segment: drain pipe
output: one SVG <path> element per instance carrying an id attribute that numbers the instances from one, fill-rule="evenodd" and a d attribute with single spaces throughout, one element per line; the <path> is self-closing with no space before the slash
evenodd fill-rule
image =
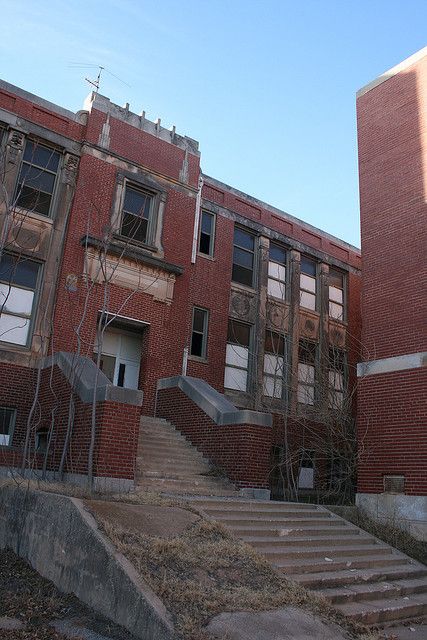
<path id="1" fill-rule="evenodd" d="M 199 231 L 199 227 L 201 206 L 203 179 L 202 174 L 200 174 L 199 179 L 199 184 L 198 191 L 196 199 L 195 214 L 193 234 L 193 240 L 192 249 L 191 262 L 193 265 L 196 261 L 197 248 Z"/>

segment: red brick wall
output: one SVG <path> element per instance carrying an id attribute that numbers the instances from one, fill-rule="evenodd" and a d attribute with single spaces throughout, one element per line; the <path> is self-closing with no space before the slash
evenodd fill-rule
<path id="1" fill-rule="evenodd" d="M 219 426 L 194 403 L 179 389 L 163 389 L 158 392 L 157 411 L 157 416 L 167 419 L 200 451 L 215 464 L 225 470 L 229 479 L 239 487 L 269 488 L 269 463 L 271 444 L 271 427 L 242 424 L 235 424 Z"/>

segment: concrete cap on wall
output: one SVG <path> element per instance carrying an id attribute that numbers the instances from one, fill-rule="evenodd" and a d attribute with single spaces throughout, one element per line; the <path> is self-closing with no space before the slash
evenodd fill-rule
<path id="1" fill-rule="evenodd" d="M 158 380 L 157 385 L 157 391 L 167 389 L 178 388 L 182 391 L 203 411 L 218 425 L 246 424 L 272 427 L 272 418 L 271 414 L 255 411 L 245 409 L 241 410 L 236 407 L 222 394 L 217 391 L 202 379 L 182 375 Z"/>

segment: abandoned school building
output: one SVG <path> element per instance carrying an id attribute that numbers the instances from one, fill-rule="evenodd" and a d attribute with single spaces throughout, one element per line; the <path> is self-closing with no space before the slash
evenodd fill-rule
<path id="1" fill-rule="evenodd" d="M 423 441 L 424 473 L 427 448 L 420 405 L 413 420 L 410 400 L 400 405 L 400 376 L 421 385 L 426 369 L 401 366 L 386 370 L 396 384 L 390 398 L 380 362 L 422 351 L 421 306 L 409 312 L 406 296 L 419 296 L 421 282 L 394 277 L 397 266 L 417 258 L 408 245 L 423 234 L 420 209 L 407 216 L 403 238 L 400 214 L 408 209 L 412 182 L 405 181 L 398 206 L 387 205 L 388 180 L 399 181 L 399 156 L 392 135 L 404 146 L 413 134 L 410 126 L 400 140 L 399 106 L 406 88 L 400 71 L 388 81 L 368 89 L 358 99 L 365 282 L 363 301 L 366 324 L 362 335 L 360 250 L 275 208 L 202 173 L 198 142 L 133 112 L 94 92 L 76 114 L 2 81 L 0 85 L 0 137 L 3 187 L 0 202 L 2 218 L 0 392 L 0 464 L 4 474 L 24 467 L 84 483 L 93 422 L 95 438 L 94 473 L 98 488 L 129 489 L 145 474 L 136 461 L 144 442 L 140 424 L 155 428 L 157 419 L 166 419 L 246 495 L 293 498 L 344 491 L 351 499 L 357 459 L 363 500 L 397 488 L 398 477 L 405 477 L 403 493 L 425 496 L 427 485 L 417 481 L 408 450 L 396 457 L 399 439 L 409 419 Z M 378 192 L 371 182 L 381 180 L 381 145 L 389 145 L 390 172 Z M 363 446 L 358 459 L 355 453 L 356 392 L 359 386 L 359 431 Z M 165 471 L 164 488 L 174 482 L 174 468 Z M 388 115 L 387 132 L 380 126 L 383 107 Z M 156 487 L 157 478 L 145 478 L 145 486 Z M 407 238 L 408 247 L 400 253 L 395 247 Z M 419 188 L 423 179 L 407 170 Z"/>

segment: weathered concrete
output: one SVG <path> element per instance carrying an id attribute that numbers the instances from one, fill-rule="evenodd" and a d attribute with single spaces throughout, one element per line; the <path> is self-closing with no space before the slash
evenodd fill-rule
<path id="1" fill-rule="evenodd" d="M 93 516 L 86 511 L 81 500 L 58 495 L 23 489 L 13 486 L 0 487 L 0 548 L 8 547 L 31 564 L 40 574 L 53 582 L 61 591 L 74 593 L 80 600 L 108 618 L 121 625 L 142 640 L 171 640 L 176 637 L 170 616 L 163 604 L 136 572 L 134 568 L 99 531 Z"/>
<path id="2" fill-rule="evenodd" d="M 427 496 L 418 496 L 402 494 L 385 493 L 379 494 L 358 493 L 356 496 L 356 505 L 371 518 L 403 529 L 407 531 L 416 538 L 423 541 L 427 541 Z"/>
<path id="3" fill-rule="evenodd" d="M 0 617 L 0 630 L 7 630 L 5 631 L 14 630 L 19 630 L 23 628 L 24 627 L 24 623 L 20 620 L 16 618 L 6 617 L 8 616 L 2 616 L 4 617 Z"/>
<path id="4" fill-rule="evenodd" d="M 344 640 L 348 637 L 336 626 L 324 623 L 312 615 L 294 607 L 289 606 L 275 611 L 223 613 L 213 618 L 205 629 L 216 638 L 227 638 L 227 640 Z"/>
<path id="5" fill-rule="evenodd" d="M 51 623 L 51 626 L 58 632 L 70 640 L 113 640 L 113 636 L 108 636 L 102 635 L 81 625 L 78 620 L 56 620 Z"/>

